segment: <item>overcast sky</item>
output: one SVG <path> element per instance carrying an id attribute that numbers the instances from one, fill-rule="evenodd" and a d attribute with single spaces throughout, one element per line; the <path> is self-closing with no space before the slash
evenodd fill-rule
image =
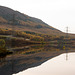
<path id="1" fill-rule="evenodd" d="M 69 31 L 70 33 L 74 33 L 75 35 L 75 0 L 0 0 L 0 5 L 5 6 L 6 6 L 13 9 L 18 11 L 22 13 L 24 13 L 30 16 L 38 18 L 42 20 L 48 24 L 64 32 L 66 31 L 66 27 L 68 26 L 69 27 Z"/>

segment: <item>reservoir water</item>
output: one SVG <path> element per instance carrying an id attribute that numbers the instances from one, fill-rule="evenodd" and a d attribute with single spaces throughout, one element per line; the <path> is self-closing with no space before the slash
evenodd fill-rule
<path id="1" fill-rule="evenodd" d="M 73 52 L 71 53 L 65 54 L 67 53 L 65 53 L 53 58 L 49 60 L 37 67 L 30 68 L 17 74 L 12 74 L 15 75 L 75 75 L 75 51 L 74 53 Z"/>
<path id="2" fill-rule="evenodd" d="M 12 48 L 13 52 L 14 53 L 3 57 L 0 57 L 0 75 L 75 75 L 75 49 L 73 48 L 69 48 L 63 49 L 62 47 L 47 45 L 30 45 L 32 46 L 17 47 Z"/>

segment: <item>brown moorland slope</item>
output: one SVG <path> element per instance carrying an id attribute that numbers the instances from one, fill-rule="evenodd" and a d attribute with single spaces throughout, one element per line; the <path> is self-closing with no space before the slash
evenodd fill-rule
<path id="1" fill-rule="evenodd" d="M 12 29 L 13 26 L 14 30 L 27 31 L 29 31 L 43 34 L 61 34 L 62 32 L 56 29 L 51 26 L 50 26 L 41 20 L 36 18 L 32 17 L 29 16 L 19 12 L 11 9 L 7 7 L 1 6 L 0 7 L 0 28 L 8 29 Z M 14 20 L 14 24 L 12 23 Z"/>
<path id="2" fill-rule="evenodd" d="M 60 36 L 64 36 L 65 34 L 66 33 L 62 32 L 59 30 L 47 24 L 41 20 L 33 17 L 31 17 L 25 14 L 19 12 L 7 7 L 1 6 L 0 7 L 0 29 L 12 30 L 21 31 L 26 31 L 33 32 L 41 34 L 45 34 L 53 36 L 52 35 Z M 75 37 L 75 34 L 70 34 L 70 36 Z"/>

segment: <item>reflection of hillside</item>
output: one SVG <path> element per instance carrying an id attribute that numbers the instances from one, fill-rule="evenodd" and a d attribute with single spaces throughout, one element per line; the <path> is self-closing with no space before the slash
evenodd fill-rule
<path id="1" fill-rule="evenodd" d="M 29 68 L 38 66 L 50 59 L 52 59 L 52 58 L 57 56 L 61 54 L 66 52 L 65 50 L 61 50 L 57 47 L 56 46 L 54 47 L 50 47 L 49 45 L 41 46 L 43 45 L 39 46 L 40 45 L 36 46 L 27 46 L 22 49 L 23 50 L 17 50 L 19 49 L 14 50 L 14 54 L 6 57 L 4 61 L 0 62 L 5 64 L 1 65 L 0 63 L 0 75 L 13 75 L 11 74 L 17 73 L 21 71 L 25 70 Z M 26 54 L 25 52 L 28 51 L 33 52 L 31 51 L 35 50 L 35 53 Z M 70 50 L 68 52 L 72 52 Z"/>
<path id="2" fill-rule="evenodd" d="M 26 55 L 36 53 L 41 51 L 41 49 L 42 51 L 44 47 L 42 46 L 44 45 L 39 44 L 41 45 L 34 45 L 36 46 L 32 45 L 21 47 L 10 48 L 10 50 L 11 48 L 15 55 L 16 54 L 28 54 Z"/>

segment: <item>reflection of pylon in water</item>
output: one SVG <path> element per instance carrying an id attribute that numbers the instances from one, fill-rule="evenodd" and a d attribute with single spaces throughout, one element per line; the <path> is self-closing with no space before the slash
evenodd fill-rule
<path id="1" fill-rule="evenodd" d="M 66 40 L 68 40 L 68 26 L 66 29 Z M 68 60 L 68 49 L 67 47 L 66 50 L 66 60 Z M 68 45 L 66 46 L 68 47 Z M 68 44 L 68 41 L 67 42 Z"/>
<path id="2" fill-rule="evenodd" d="M 66 60 L 68 60 L 68 48 L 67 50 L 65 46 L 63 46 L 63 50 L 66 50 Z"/>
<path id="3" fill-rule="evenodd" d="M 68 60 L 68 50 L 66 48 L 66 60 Z"/>

